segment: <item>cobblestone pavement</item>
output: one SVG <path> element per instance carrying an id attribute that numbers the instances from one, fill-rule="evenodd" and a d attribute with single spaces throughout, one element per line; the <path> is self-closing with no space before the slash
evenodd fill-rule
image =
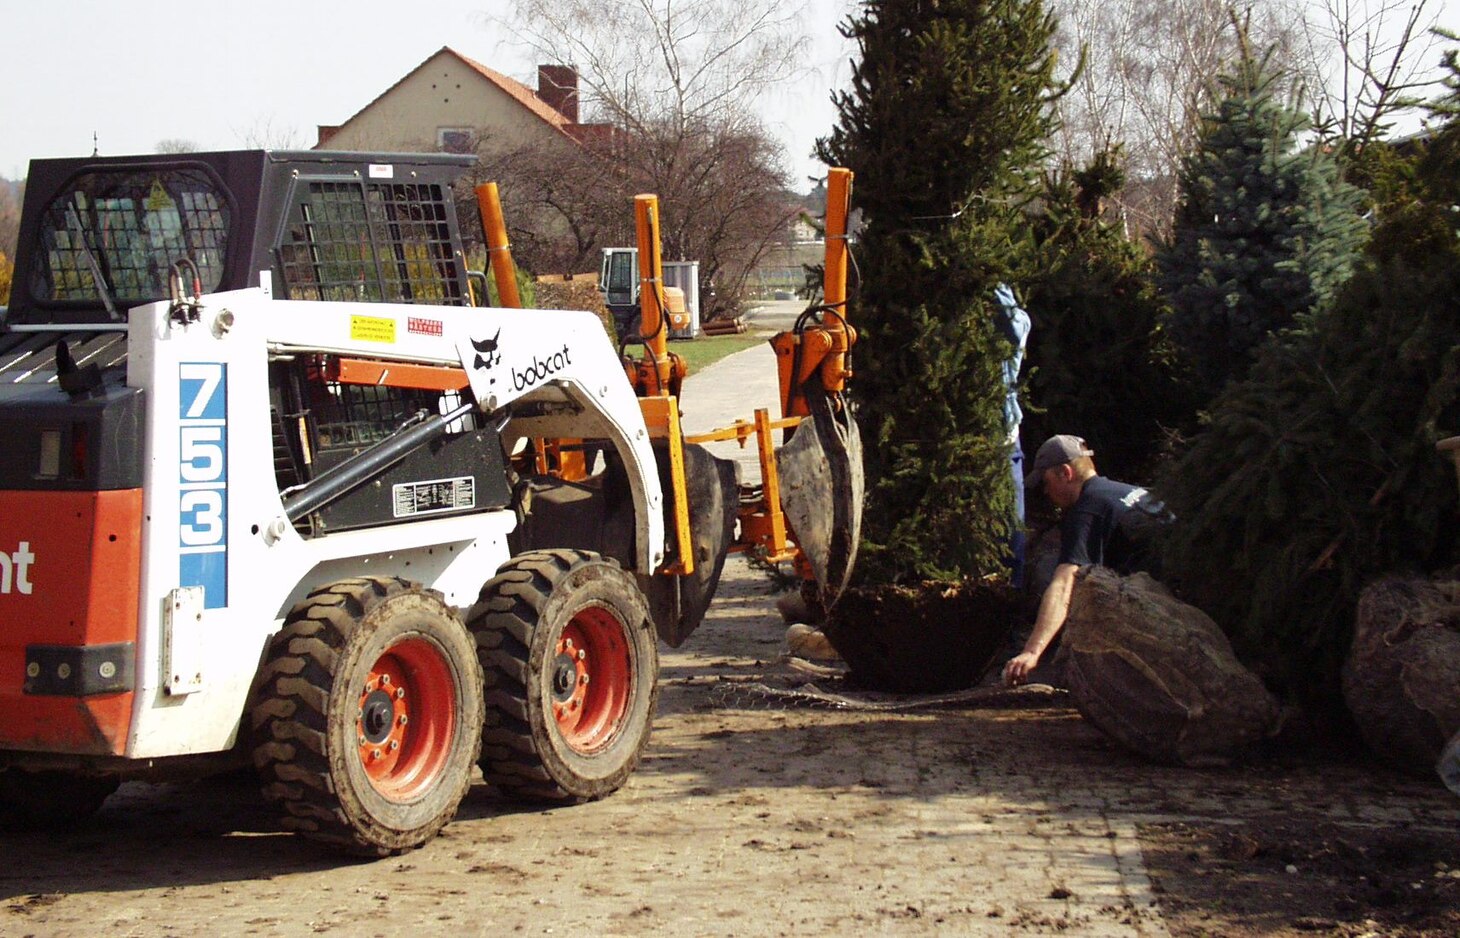
<path id="1" fill-rule="evenodd" d="M 784 632 L 767 579 L 732 558 L 719 597 L 703 627 L 679 650 L 663 649 L 660 709 L 643 764 L 622 790 L 599 802 L 548 810 L 505 802 L 479 783 L 441 837 L 411 854 L 370 863 L 345 862 L 281 832 L 247 776 L 165 785 L 127 784 L 92 823 L 76 830 L 0 838 L 0 935 L 488 935 L 1005 935 L 1158 936 L 1177 931 L 1167 914 L 1181 896 L 1156 897 L 1143 849 L 1143 830 L 1187 822 L 1219 825 L 1304 811 L 1350 829 L 1454 830 L 1460 823 L 1460 803 L 1440 786 L 1393 782 L 1357 765 L 1191 771 L 1146 765 L 1112 746 L 1055 695 L 1030 693 L 1003 707 L 954 707 L 906 712 L 789 708 L 752 689 L 758 683 L 788 687 L 811 678 L 783 658 Z M 687 389 L 685 411 L 697 428 L 722 425 L 756 400 L 748 381 L 762 369 L 753 349 L 716 366 L 721 381 Z"/>

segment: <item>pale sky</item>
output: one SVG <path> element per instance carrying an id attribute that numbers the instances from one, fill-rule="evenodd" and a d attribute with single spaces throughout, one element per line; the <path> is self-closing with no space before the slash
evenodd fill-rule
<path id="1" fill-rule="evenodd" d="M 488 20 L 506 14 L 507 0 L 239 0 L 0 0 L 0 61 L 7 69 L 0 97 L 0 177 L 22 178 L 32 157 L 89 155 L 95 142 L 105 156 L 153 152 L 160 141 L 180 138 L 202 149 L 235 149 L 255 143 L 306 148 L 316 142 L 316 124 L 340 124 L 444 45 L 535 87 L 537 61 Z M 852 48 L 835 29 L 857 0 L 805 0 L 805 26 L 811 42 L 804 78 L 762 98 L 761 118 L 783 145 L 795 189 L 806 191 L 808 177 L 825 171 L 809 154 L 815 139 L 829 132 L 835 120 L 830 93 L 849 84 Z M 1439 0 L 1440 23 L 1460 28 L 1460 0 Z"/>
<path id="2" fill-rule="evenodd" d="M 31 158 L 90 155 L 94 134 L 102 155 L 149 153 L 164 139 L 186 139 L 202 150 L 243 148 L 251 139 L 308 148 L 316 141 L 316 124 L 340 124 L 444 45 L 536 88 L 536 60 L 488 22 L 488 14 L 505 14 L 505 0 L 358 0 L 349 3 L 291 0 L 0 0 L 0 58 L 8 74 L 0 95 L 0 177 L 22 178 Z M 850 81 L 850 48 L 835 29 L 853 0 L 808 0 L 806 28 L 812 40 L 808 76 L 779 93 L 763 96 L 762 119 L 784 146 L 795 189 L 807 190 L 806 176 L 825 173 L 809 155 L 816 137 L 829 133 L 835 119 L 829 93 Z"/>

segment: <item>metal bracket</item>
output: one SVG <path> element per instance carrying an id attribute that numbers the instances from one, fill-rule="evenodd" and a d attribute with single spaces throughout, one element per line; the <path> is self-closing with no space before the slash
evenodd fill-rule
<path id="1" fill-rule="evenodd" d="M 169 695 L 177 696 L 200 692 L 205 686 L 202 664 L 202 650 L 204 646 L 203 621 L 205 590 L 201 587 L 184 587 L 171 590 L 167 596 L 163 613 L 163 658 L 164 688 Z"/>

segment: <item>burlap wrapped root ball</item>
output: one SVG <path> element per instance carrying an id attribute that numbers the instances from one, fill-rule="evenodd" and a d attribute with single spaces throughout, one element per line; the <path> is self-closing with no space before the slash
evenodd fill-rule
<path id="1" fill-rule="evenodd" d="M 1442 780 L 1450 790 L 1460 796 L 1460 732 L 1457 732 L 1446 746 L 1437 764 L 1436 768 Z"/>
<path id="2" fill-rule="evenodd" d="M 1107 568 L 1090 567 L 1077 580 L 1061 644 L 1060 659 L 1075 707 L 1096 727 L 1126 747 L 1153 761 L 1197 766 L 1226 764 L 1245 755 L 1252 746 L 1276 730 L 1280 716 L 1279 703 L 1258 678 L 1238 662 L 1227 638 L 1206 614 L 1175 599 L 1165 587 L 1142 572 L 1123 578 Z"/>
<path id="3" fill-rule="evenodd" d="M 1382 761 L 1400 769 L 1422 775 L 1430 774 L 1450 738 L 1460 731 L 1460 581 L 1433 582 L 1419 577 L 1388 577 L 1368 585 L 1360 596 L 1356 612 L 1354 641 L 1342 673 L 1344 698 L 1367 745 Z"/>

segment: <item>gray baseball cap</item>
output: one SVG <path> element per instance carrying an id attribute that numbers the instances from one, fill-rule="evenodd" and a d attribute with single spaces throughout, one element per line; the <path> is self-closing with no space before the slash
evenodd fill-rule
<path id="1" fill-rule="evenodd" d="M 1094 452 L 1082 437 L 1070 435 L 1055 435 L 1048 439 L 1039 447 L 1031 468 L 1025 477 L 1025 488 L 1035 488 L 1041 483 L 1046 470 L 1069 462 L 1079 457 L 1094 457 Z"/>

